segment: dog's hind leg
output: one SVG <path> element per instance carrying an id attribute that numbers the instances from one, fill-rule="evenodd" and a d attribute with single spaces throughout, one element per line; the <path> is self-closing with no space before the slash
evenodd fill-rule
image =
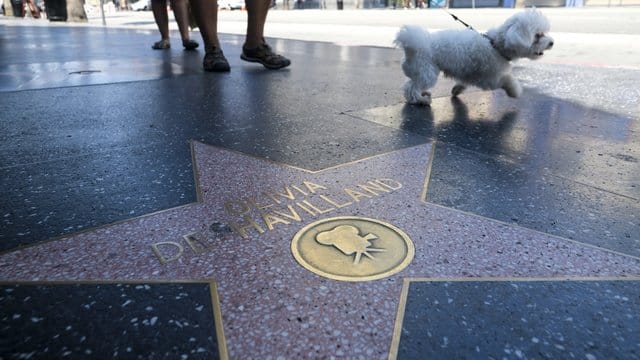
<path id="1" fill-rule="evenodd" d="M 520 96 L 522 92 L 522 88 L 518 81 L 513 77 L 509 73 L 501 78 L 500 82 L 501 86 L 500 87 L 505 90 L 508 96 L 511 97 L 516 98 Z"/>
<path id="2" fill-rule="evenodd" d="M 452 97 L 456 97 L 463 92 L 466 88 L 466 86 L 462 84 L 458 83 L 452 88 L 451 95 L 452 93 Z"/>

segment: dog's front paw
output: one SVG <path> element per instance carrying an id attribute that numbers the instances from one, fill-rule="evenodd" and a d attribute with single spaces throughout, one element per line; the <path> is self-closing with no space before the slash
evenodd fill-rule
<path id="1" fill-rule="evenodd" d="M 428 91 L 423 91 L 421 94 L 421 96 L 417 97 L 416 101 L 417 99 L 416 105 L 426 106 L 430 106 L 431 102 L 431 93 Z"/>
<path id="2" fill-rule="evenodd" d="M 412 105 L 426 106 L 430 106 L 431 102 L 431 93 L 428 91 L 424 91 L 420 93 L 415 92 L 408 94 L 407 98 L 407 102 Z"/>
<path id="3" fill-rule="evenodd" d="M 520 96 L 522 92 L 522 87 L 518 81 L 511 76 L 510 75 L 504 77 L 502 83 L 503 83 L 502 87 L 505 91 L 509 97 L 516 98 Z"/>
<path id="4" fill-rule="evenodd" d="M 522 93 L 522 86 L 517 82 L 515 82 L 512 87 L 508 88 L 510 89 L 505 89 L 507 92 L 508 96 L 515 98 L 519 98 Z"/>
<path id="5" fill-rule="evenodd" d="M 456 84 L 452 89 L 451 93 L 453 97 L 456 97 L 463 92 L 466 88 L 466 86 L 460 84 Z"/>

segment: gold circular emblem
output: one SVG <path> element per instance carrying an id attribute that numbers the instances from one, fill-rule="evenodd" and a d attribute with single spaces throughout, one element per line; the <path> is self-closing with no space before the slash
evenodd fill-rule
<path id="1" fill-rule="evenodd" d="M 412 241 L 402 230 L 390 224 L 378 220 L 361 217 L 336 217 L 319 220 L 306 226 L 296 233 L 292 241 L 291 247 L 294 257 L 303 267 L 321 276 L 337 280 L 350 281 L 366 281 L 384 278 L 403 270 L 413 259 L 415 251 Z"/>

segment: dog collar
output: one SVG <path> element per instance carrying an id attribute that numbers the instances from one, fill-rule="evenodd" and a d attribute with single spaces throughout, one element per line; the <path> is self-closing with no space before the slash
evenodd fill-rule
<path id="1" fill-rule="evenodd" d="M 511 61 L 512 59 L 511 57 L 504 54 L 496 45 L 494 39 L 493 39 L 485 33 L 482 33 L 481 35 L 489 40 L 489 41 L 491 45 L 498 54 L 508 61 Z"/>

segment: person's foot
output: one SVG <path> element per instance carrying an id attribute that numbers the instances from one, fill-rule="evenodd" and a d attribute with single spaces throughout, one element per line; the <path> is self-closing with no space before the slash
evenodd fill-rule
<path id="1" fill-rule="evenodd" d="M 230 67 L 228 62 L 224 55 L 222 50 L 214 45 L 206 45 L 205 48 L 205 55 L 203 61 L 203 67 L 205 71 L 216 72 L 226 72 L 230 71 Z"/>
<path id="2" fill-rule="evenodd" d="M 157 42 L 152 45 L 152 49 L 157 50 L 171 49 L 170 48 L 170 44 L 169 40 L 165 39 L 164 39 Z"/>
<path id="3" fill-rule="evenodd" d="M 274 53 L 270 46 L 264 43 L 257 47 L 250 49 L 243 45 L 243 51 L 241 55 L 241 59 L 250 62 L 256 62 L 261 64 L 265 67 L 269 69 L 280 69 L 286 67 L 290 65 L 290 60 L 281 55 Z"/>
<path id="4" fill-rule="evenodd" d="M 195 41 L 190 39 L 188 40 L 183 40 L 183 46 L 185 50 L 193 50 L 199 47 L 199 44 Z"/>

